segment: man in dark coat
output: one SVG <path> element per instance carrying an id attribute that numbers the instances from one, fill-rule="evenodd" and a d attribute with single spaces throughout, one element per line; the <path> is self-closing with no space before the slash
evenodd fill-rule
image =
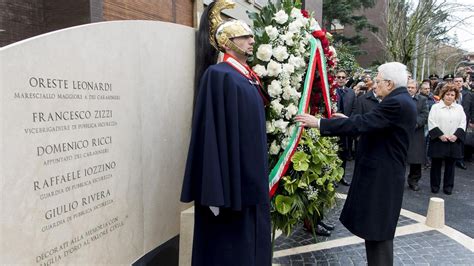
<path id="1" fill-rule="evenodd" d="M 410 140 L 413 134 L 416 123 L 416 107 L 406 88 L 407 80 L 407 72 L 405 64 L 394 62 L 381 65 L 378 69 L 378 74 L 376 78 L 376 93 L 382 100 L 372 111 L 363 115 L 355 115 L 349 118 L 333 119 L 320 119 L 307 114 L 297 116 L 296 121 L 301 122 L 301 126 L 316 127 L 320 129 L 322 135 L 361 135 L 357 152 L 353 179 L 341 215 L 340 220 L 349 231 L 365 240 L 368 263 L 370 265 L 393 265 L 393 240 L 397 223 L 401 208 L 404 188 L 405 163 Z M 334 117 L 345 117 L 344 115 L 338 114 Z"/>
<path id="2" fill-rule="evenodd" d="M 356 107 L 354 113 L 355 114 L 364 114 L 369 112 L 378 105 L 379 101 L 374 90 L 370 90 L 365 93 L 358 96 L 356 102 Z"/>
<path id="3" fill-rule="evenodd" d="M 464 86 L 464 77 L 461 75 L 456 75 L 454 78 L 454 84 L 459 92 L 460 92 L 460 96 L 458 100 L 458 104 L 460 104 L 463 108 L 464 112 L 466 116 L 466 126 L 465 131 L 469 127 L 469 123 L 472 123 L 471 120 L 474 116 L 474 110 L 472 110 L 472 93 Z M 461 159 L 456 161 L 456 166 L 462 169 L 466 170 L 468 168 L 465 164 L 464 159 Z M 465 157 L 466 153 L 465 150 L 464 143 L 463 143 L 462 147 L 464 155 Z"/>
<path id="4" fill-rule="evenodd" d="M 415 132 L 412 139 L 410 140 L 410 144 L 408 152 L 407 162 L 409 165 L 409 173 L 407 179 L 408 184 L 410 189 L 417 191 L 419 190 L 418 182 L 421 177 L 421 168 L 423 163 L 424 165 L 426 158 L 426 153 L 425 155 L 426 147 L 425 137 L 424 133 L 427 122 L 429 112 L 428 109 L 427 98 L 421 95 L 417 94 L 417 84 L 415 80 L 409 80 L 407 86 L 408 91 L 416 105 L 417 110 L 416 119 L 416 125 Z"/>
<path id="5" fill-rule="evenodd" d="M 227 6 L 228 2 L 218 1 L 210 4 L 203 14 L 198 39 L 206 41 L 202 46 L 198 46 L 198 62 L 209 59 L 209 53 L 203 53 L 206 47 L 210 47 L 209 38 L 224 54 L 223 62 L 202 68 L 205 72 L 201 77 L 198 88 L 193 119 L 191 139 L 186 166 L 181 197 L 181 201 L 186 202 L 194 201 L 195 215 L 192 260 L 192 266 L 243 266 L 271 266 L 271 230 L 268 179 L 266 126 L 264 105 L 268 99 L 264 95 L 258 78 L 248 66 L 246 60 L 252 53 L 254 41 L 252 31 L 244 22 L 236 20 L 226 21 L 219 25 L 209 24 L 208 20 L 214 23 L 220 20 L 208 14 L 219 14 L 223 6 Z M 218 58 L 215 52 L 212 58 Z"/>
<path id="6" fill-rule="evenodd" d="M 343 70 L 339 70 L 336 74 L 336 81 L 339 87 L 336 89 L 337 97 L 337 112 L 341 113 L 347 116 L 350 117 L 355 109 L 355 101 L 356 99 L 354 91 L 350 88 L 346 87 L 345 85 L 347 81 L 347 73 Z M 347 186 L 351 184 L 345 179 L 345 172 L 346 164 L 347 160 L 351 157 L 352 149 L 352 137 L 348 136 L 342 136 L 339 141 L 340 149 L 338 155 L 342 161 L 342 165 L 341 165 L 344 170 L 344 174 L 340 181 L 341 185 L 342 184 Z"/>

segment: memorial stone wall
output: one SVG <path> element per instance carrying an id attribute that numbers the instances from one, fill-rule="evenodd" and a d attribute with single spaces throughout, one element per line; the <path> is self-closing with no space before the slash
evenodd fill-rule
<path id="1" fill-rule="evenodd" d="M 0 264 L 56 265 L 61 264 L 118 264 L 129 265 L 148 252 L 179 234 L 179 213 L 184 207 L 178 202 L 189 139 L 192 110 L 194 63 L 194 29 L 176 24 L 147 21 L 118 21 L 85 25 L 49 33 L 0 48 L 0 250 Z"/>

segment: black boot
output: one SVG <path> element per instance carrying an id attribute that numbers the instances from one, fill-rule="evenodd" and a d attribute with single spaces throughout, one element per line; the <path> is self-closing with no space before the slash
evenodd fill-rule
<path id="1" fill-rule="evenodd" d="M 345 186 L 350 186 L 350 182 L 348 181 L 344 178 L 343 178 L 338 182 Z"/>
<path id="2" fill-rule="evenodd" d="M 320 221 L 319 224 L 320 225 L 326 229 L 331 231 L 335 229 L 335 225 L 330 223 L 326 223 L 322 221 Z"/>
<path id="3" fill-rule="evenodd" d="M 319 223 L 316 227 L 315 232 L 316 235 L 323 236 L 330 236 L 331 234 L 332 233 L 321 225 Z"/>

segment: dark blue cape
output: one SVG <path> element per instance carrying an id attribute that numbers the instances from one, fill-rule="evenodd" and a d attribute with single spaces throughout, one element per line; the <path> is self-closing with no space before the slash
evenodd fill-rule
<path id="1" fill-rule="evenodd" d="M 201 79 L 193 119 L 192 132 L 181 197 L 182 202 L 195 202 L 195 221 L 193 251 L 193 265 L 271 265 L 270 219 L 265 115 L 263 102 L 256 87 L 244 76 L 227 63 L 221 63 L 208 68 Z M 220 207 L 220 213 L 217 217 L 212 214 L 208 206 Z"/>

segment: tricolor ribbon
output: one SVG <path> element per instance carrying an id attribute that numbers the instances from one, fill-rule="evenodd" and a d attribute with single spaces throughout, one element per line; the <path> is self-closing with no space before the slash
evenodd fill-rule
<path id="1" fill-rule="evenodd" d="M 329 85 L 327 77 L 326 61 L 320 40 L 312 37 L 309 41 L 311 46 L 310 57 L 307 70 L 301 99 L 300 100 L 297 114 L 307 113 L 314 77 L 316 67 L 318 67 L 322 82 L 321 81 L 323 95 L 325 102 L 326 110 L 329 118 L 331 115 Z M 279 181 L 283 177 L 291 163 L 291 158 L 295 152 L 303 132 L 303 128 L 299 126 L 295 126 L 291 134 L 289 143 L 280 157 L 277 163 L 270 172 L 269 179 L 270 198 L 274 195 L 278 186 Z"/>

